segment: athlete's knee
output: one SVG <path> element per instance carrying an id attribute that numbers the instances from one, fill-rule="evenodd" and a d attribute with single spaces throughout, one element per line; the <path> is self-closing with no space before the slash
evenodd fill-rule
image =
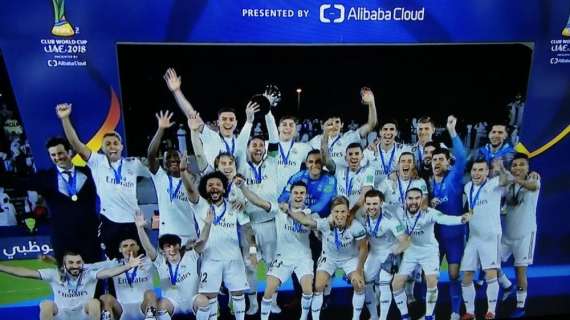
<path id="1" fill-rule="evenodd" d="M 103 307 L 111 307 L 115 301 L 115 299 L 112 295 L 108 294 L 104 294 L 99 297 L 99 299 L 101 302 Z"/>
<path id="2" fill-rule="evenodd" d="M 407 277 L 403 276 L 395 276 L 393 280 L 392 281 L 392 286 L 394 291 L 399 290 L 403 288 L 406 281 Z"/>
<path id="3" fill-rule="evenodd" d="M 463 275 L 463 281 L 461 281 L 465 284 L 468 284 L 472 282 L 473 280 L 474 273 L 471 271 L 465 271 Z"/>
<path id="4" fill-rule="evenodd" d="M 209 303 L 209 301 L 208 297 L 202 294 L 200 294 L 195 298 L 194 303 L 195 307 L 198 308 L 203 308 L 208 307 Z"/>
<path id="5" fill-rule="evenodd" d="M 101 308 L 101 301 L 93 298 L 88 301 L 87 306 L 88 310 L 93 311 L 100 310 Z"/>
<path id="6" fill-rule="evenodd" d="M 428 288 L 433 288 L 437 287 L 437 281 L 438 283 L 437 275 L 427 275 L 426 278 L 426 284 Z"/>
<path id="7" fill-rule="evenodd" d="M 41 312 L 47 312 L 45 313 L 55 314 L 57 309 L 56 305 L 53 301 L 45 300 L 46 301 L 42 301 L 39 306 Z"/>
<path id="8" fill-rule="evenodd" d="M 484 271 L 485 273 L 485 278 L 488 279 L 496 278 L 498 273 L 497 270 L 498 269 L 488 269 Z"/>

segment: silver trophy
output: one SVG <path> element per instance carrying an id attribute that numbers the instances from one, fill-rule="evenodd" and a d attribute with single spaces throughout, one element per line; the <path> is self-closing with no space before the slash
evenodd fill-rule
<path id="1" fill-rule="evenodd" d="M 250 100 L 258 104 L 260 108 L 258 114 L 262 115 L 266 115 L 270 110 L 274 110 L 281 101 L 282 97 L 281 92 L 276 85 L 269 84 L 265 86 L 265 89 L 263 93 L 254 95 Z"/>

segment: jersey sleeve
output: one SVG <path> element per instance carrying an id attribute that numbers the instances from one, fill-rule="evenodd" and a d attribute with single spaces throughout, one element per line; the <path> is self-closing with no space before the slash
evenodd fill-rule
<path id="1" fill-rule="evenodd" d="M 48 282 L 55 282 L 59 281 L 60 276 L 58 271 L 54 268 L 47 268 L 45 269 L 41 269 L 37 270 L 40 276 L 41 280 Z"/>
<path id="2" fill-rule="evenodd" d="M 87 165 L 92 169 L 98 168 L 103 163 L 106 161 L 106 156 L 97 152 L 92 151 L 90 156 L 88 160 L 87 161 Z"/>
<path id="3" fill-rule="evenodd" d="M 248 215 L 243 211 L 239 211 L 241 212 L 237 213 L 237 221 L 239 225 L 244 225 L 250 223 L 250 219 Z"/>
<path id="4" fill-rule="evenodd" d="M 452 138 L 452 152 L 455 159 L 454 165 L 452 167 L 450 173 L 449 172 L 450 177 L 449 177 L 453 184 L 453 186 L 460 185 L 463 177 L 463 172 L 465 171 L 467 156 L 465 148 L 461 140 L 458 135 Z"/>
<path id="5" fill-rule="evenodd" d="M 346 142 L 347 145 L 353 143 L 361 143 L 361 138 L 359 132 L 354 130 L 350 130 L 346 132 L 345 132 L 342 137 Z"/>
<path id="6" fill-rule="evenodd" d="M 353 220 L 353 221 L 350 228 L 353 238 L 358 241 L 363 239 L 367 237 L 367 233 L 363 225 L 357 220 Z"/>
<path id="7" fill-rule="evenodd" d="M 314 149 L 320 150 L 321 140 L 321 134 L 318 135 L 314 137 L 309 141 L 309 144 L 313 150 Z"/>
<path id="8" fill-rule="evenodd" d="M 197 202 L 195 203 L 190 202 L 190 205 L 194 208 L 195 216 L 203 221 L 205 220 L 207 212 L 207 202 L 204 198 L 200 196 Z"/>
<path id="9" fill-rule="evenodd" d="M 367 160 L 368 161 L 368 165 L 370 165 L 372 162 L 377 160 L 377 156 L 374 151 L 371 150 L 367 148 L 363 151 L 363 158 Z"/>
<path id="10" fill-rule="evenodd" d="M 316 217 L 315 221 L 317 225 L 317 230 L 323 233 L 323 234 L 327 233 L 330 229 L 330 225 L 327 218 L 319 218 L 321 217 L 317 218 Z"/>
<path id="11" fill-rule="evenodd" d="M 153 261 L 153 265 L 154 265 L 156 269 L 160 268 L 160 266 L 164 265 L 166 263 L 165 256 L 161 253 L 159 252 L 157 255 L 156 259 Z"/>
<path id="12" fill-rule="evenodd" d="M 489 186 L 492 190 L 496 190 L 496 189 L 500 188 L 500 183 L 499 185 L 500 179 L 499 175 L 488 180 L 488 182 L 487 182 Z"/>
<path id="13" fill-rule="evenodd" d="M 405 234 L 405 230 L 403 224 L 399 222 L 396 218 L 388 220 L 390 221 L 390 223 L 389 228 L 394 236 L 395 237 L 397 238 Z"/>
<path id="14" fill-rule="evenodd" d="M 433 209 L 432 213 L 431 214 L 431 221 L 438 224 L 447 225 L 459 225 L 463 224 L 462 221 L 462 217 L 460 216 L 454 216 L 446 215 L 437 210 Z"/>
<path id="15" fill-rule="evenodd" d="M 204 125 L 204 127 L 200 135 L 200 137 L 204 145 L 205 146 L 214 140 L 218 138 L 218 133 L 214 132 L 208 125 Z"/>

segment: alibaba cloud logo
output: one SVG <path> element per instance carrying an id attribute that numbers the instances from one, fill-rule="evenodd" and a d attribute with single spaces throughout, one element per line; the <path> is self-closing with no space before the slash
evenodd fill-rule
<path id="1" fill-rule="evenodd" d="M 340 4 L 322 4 L 320 7 L 320 21 L 323 23 L 342 23 L 345 19 L 345 9 L 344 5 Z"/>

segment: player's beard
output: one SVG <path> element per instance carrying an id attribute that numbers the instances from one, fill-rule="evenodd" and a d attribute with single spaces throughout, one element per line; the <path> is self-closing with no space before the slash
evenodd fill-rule
<path id="1" fill-rule="evenodd" d="M 208 195 L 209 199 L 212 203 L 216 203 L 220 201 L 223 197 L 223 193 L 218 191 L 210 191 L 212 192 L 208 192 Z"/>
<path id="2" fill-rule="evenodd" d="M 408 205 L 408 212 L 414 214 L 416 214 L 419 210 L 419 208 L 420 206 L 416 204 L 410 204 L 412 205 Z"/>

